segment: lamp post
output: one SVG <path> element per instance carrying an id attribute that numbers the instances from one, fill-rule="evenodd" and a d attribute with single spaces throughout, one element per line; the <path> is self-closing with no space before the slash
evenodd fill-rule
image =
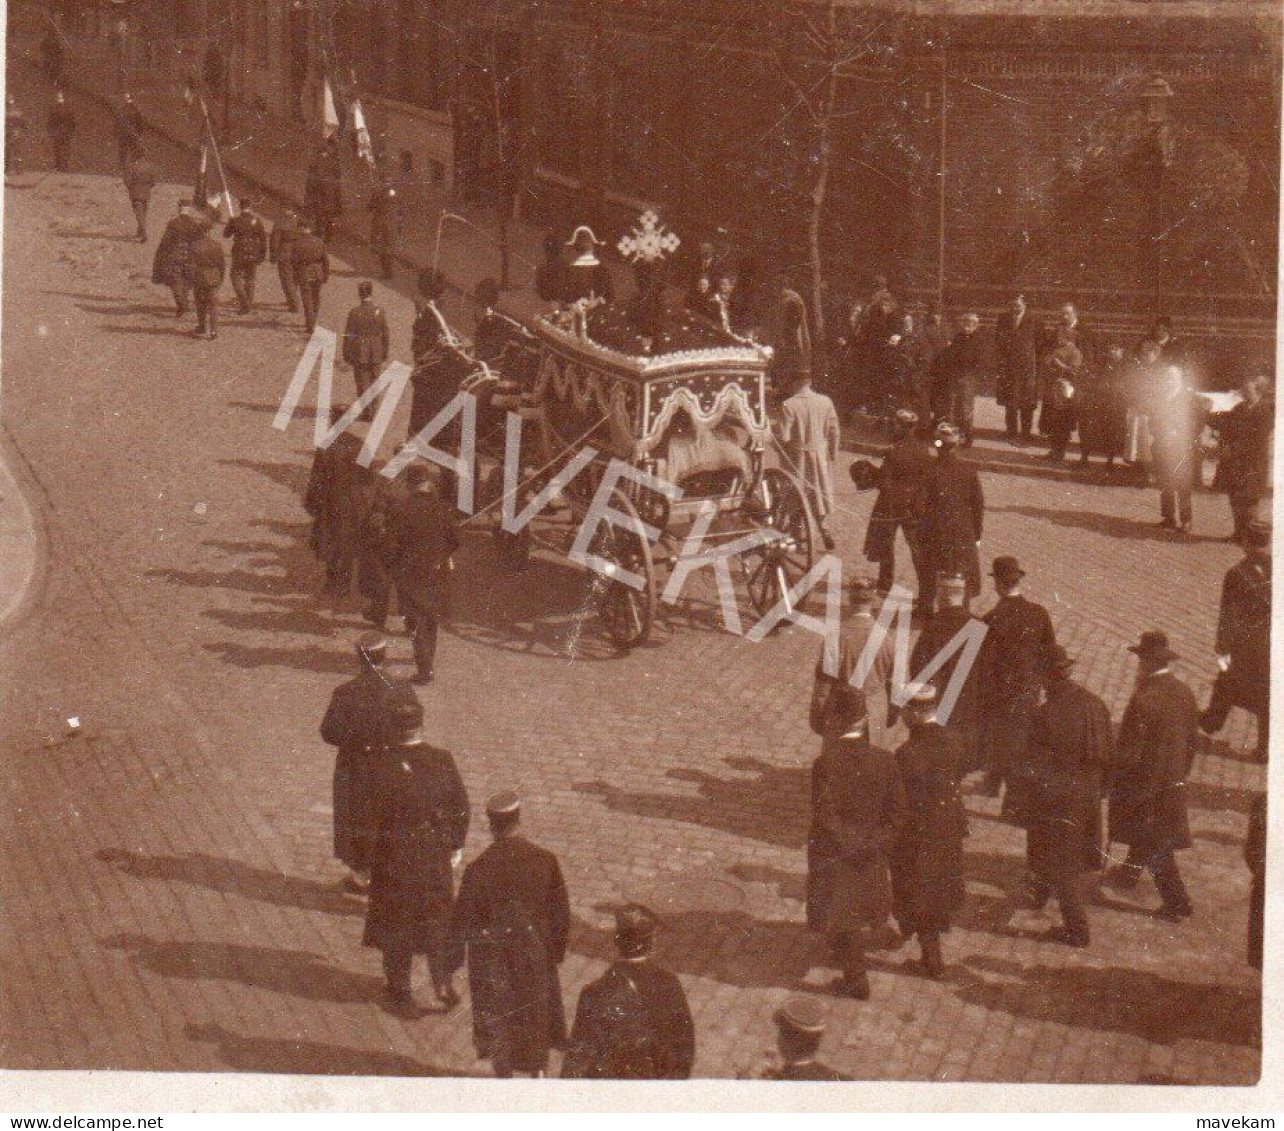
<path id="1" fill-rule="evenodd" d="M 1174 93 L 1168 82 L 1160 75 L 1156 75 L 1142 88 L 1141 97 L 1145 121 L 1147 153 L 1146 165 L 1149 221 L 1146 236 L 1151 271 L 1150 286 L 1159 314 L 1167 313 L 1163 310 L 1167 278 L 1166 261 L 1166 248 L 1168 221 L 1165 198 L 1165 171 L 1172 162 L 1174 141 L 1170 119 Z"/>

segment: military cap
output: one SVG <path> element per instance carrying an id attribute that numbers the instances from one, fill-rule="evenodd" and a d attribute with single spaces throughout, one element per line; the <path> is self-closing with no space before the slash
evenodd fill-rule
<path id="1" fill-rule="evenodd" d="M 493 795 L 487 800 L 485 808 L 488 817 L 501 817 L 514 815 L 520 812 L 520 799 L 515 791 L 503 791 Z"/>
<path id="2" fill-rule="evenodd" d="M 942 421 L 937 426 L 935 434 L 935 444 L 939 447 L 956 447 L 960 441 L 960 435 L 958 429 L 952 424 L 947 421 Z"/>
<path id="3" fill-rule="evenodd" d="M 616 925 L 616 937 L 622 948 L 645 948 L 649 946 L 655 933 L 656 917 L 648 908 L 638 903 L 630 902 L 617 909 L 615 913 Z"/>
<path id="4" fill-rule="evenodd" d="M 821 1036 L 824 1032 L 826 1019 L 823 1006 L 813 998 L 797 996 L 786 1000 L 777 1010 L 774 1015 L 775 1022 L 782 1029 L 801 1035 Z"/>
<path id="5" fill-rule="evenodd" d="M 1143 632 L 1138 643 L 1129 647 L 1129 651 L 1144 659 L 1165 663 L 1177 658 L 1177 654 L 1170 647 L 1167 634 L 1159 630 L 1151 630 Z"/>
<path id="6" fill-rule="evenodd" d="M 1018 580 L 1026 574 L 1015 557 L 1005 555 L 994 558 L 990 576 L 1000 581 L 1011 582 Z"/>
<path id="7" fill-rule="evenodd" d="M 387 639 L 383 634 L 376 632 L 365 632 L 358 638 L 356 646 L 359 653 L 372 658 L 383 658 L 387 649 Z"/>

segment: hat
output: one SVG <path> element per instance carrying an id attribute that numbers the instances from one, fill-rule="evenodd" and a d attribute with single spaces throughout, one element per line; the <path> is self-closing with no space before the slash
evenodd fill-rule
<path id="1" fill-rule="evenodd" d="M 959 431 L 955 426 L 947 421 L 943 421 L 937 425 L 935 442 L 937 447 L 956 447 L 960 441 Z"/>
<path id="2" fill-rule="evenodd" d="M 849 474 L 857 490 L 870 490 L 878 485 L 879 470 L 870 460 L 856 460 L 849 467 Z"/>
<path id="3" fill-rule="evenodd" d="M 821 1004 L 813 998 L 805 997 L 794 997 L 785 1001 L 774 1015 L 775 1023 L 783 1029 L 797 1034 L 818 1036 L 824 1033 L 825 1025 L 825 1012 Z"/>
<path id="4" fill-rule="evenodd" d="M 597 246 L 601 244 L 589 226 L 585 225 L 580 225 L 575 228 L 570 237 L 566 242 L 565 246 L 579 248 Z"/>
<path id="5" fill-rule="evenodd" d="M 502 817 L 515 815 L 520 812 L 520 800 L 516 792 L 510 790 L 497 793 L 488 798 L 485 808 L 488 817 Z"/>
<path id="6" fill-rule="evenodd" d="M 636 953 L 649 949 L 655 933 L 656 917 L 649 909 L 639 903 L 627 903 L 615 911 L 617 945 L 621 951 Z"/>
<path id="7" fill-rule="evenodd" d="M 358 652 L 371 659 L 377 658 L 382 659 L 387 649 L 387 639 L 379 632 L 366 632 L 359 637 L 356 644 Z"/>
<path id="8" fill-rule="evenodd" d="M 916 425 L 919 419 L 918 414 L 911 410 L 902 408 L 897 411 L 895 417 L 896 421 L 902 425 L 911 426 Z"/>
<path id="9" fill-rule="evenodd" d="M 1002 582 L 1012 583 L 1025 576 L 1025 572 L 1020 567 L 1016 558 L 1011 556 L 999 556 L 994 559 L 990 576 Z"/>
<path id="10" fill-rule="evenodd" d="M 1252 548 L 1263 548 L 1271 544 L 1273 529 L 1270 521 L 1258 519 L 1252 519 L 1244 526 L 1241 536 L 1241 540 L 1245 546 Z"/>
<path id="11" fill-rule="evenodd" d="M 358 285 L 358 295 L 362 298 L 368 297 L 373 295 L 373 284 L 368 280 L 363 280 Z"/>
<path id="12" fill-rule="evenodd" d="M 1069 656 L 1064 647 L 1056 644 L 1050 651 L 1048 662 L 1048 671 L 1055 673 L 1063 673 L 1069 670 L 1075 662 L 1073 658 Z"/>
<path id="13" fill-rule="evenodd" d="M 1136 645 L 1130 646 L 1129 651 L 1135 653 L 1139 658 L 1155 662 L 1166 663 L 1177 658 L 1177 654 L 1171 649 L 1166 632 L 1158 630 L 1151 630 L 1142 633 L 1140 640 Z"/>

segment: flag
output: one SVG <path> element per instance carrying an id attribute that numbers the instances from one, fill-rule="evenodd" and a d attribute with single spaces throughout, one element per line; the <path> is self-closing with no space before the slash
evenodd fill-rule
<path id="1" fill-rule="evenodd" d="M 371 166 L 375 166 L 375 159 L 370 135 L 359 99 L 354 99 L 352 103 L 352 128 L 356 143 L 358 157 L 365 161 Z"/>
<path id="2" fill-rule="evenodd" d="M 338 131 L 340 124 L 335 105 L 333 92 L 328 77 L 323 82 L 321 96 L 322 102 L 321 111 L 324 137 L 328 139 Z"/>

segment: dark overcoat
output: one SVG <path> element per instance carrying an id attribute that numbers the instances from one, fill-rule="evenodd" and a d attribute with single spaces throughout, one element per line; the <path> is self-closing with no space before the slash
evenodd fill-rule
<path id="1" fill-rule="evenodd" d="M 321 725 L 321 737 L 325 742 L 338 748 L 333 775 L 333 841 L 335 857 L 356 871 L 369 869 L 378 823 L 375 775 L 384 739 L 383 706 L 387 685 L 372 671 L 366 670 L 359 676 L 339 686 L 334 692 Z"/>
<path id="2" fill-rule="evenodd" d="M 353 308 L 347 316 L 342 342 L 342 357 L 347 364 L 357 366 L 381 366 L 389 356 L 390 340 L 387 319 L 381 308 L 373 303 L 363 301 Z"/>
<path id="3" fill-rule="evenodd" d="M 984 513 L 984 497 L 978 474 L 973 467 L 960 461 L 954 453 L 942 451 L 935 459 L 927 482 L 922 525 L 923 551 L 927 563 L 938 572 L 958 573 L 964 577 L 969 597 L 979 596 L 981 586 L 978 544 L 982 536 Z"/>
<path id="4" fill-rule="evenodd" d="M 191 243 L 189 255 L 189 280 L 192 286 L 200 291 L 215 291 L 223 284 L 226 270 L 226 257 L 222 245 L 206 231 Z"/>
<path id="5" fill-rule="evenodd" d="M 896 712 L 891 703 L 891 684 L 894 661 L 894 643 L 892 633 L 886 632 L 871 651 L 868 647 L 878 622 L 869 614 L 851 616 L 841 631 L 836 655 L 827 662 L 824 644 L 817 663 L 809 712 L 809 721 L 813 732 L 830 739 L 840 738 L 854 720 L 864 715 L 868 718 L 870 742 L 884 746 L 888 730 L 896 722 Z M 863 673 L 857 670 L 866 663 Z"/>
<path id="6" fill-rule="evenodd" d="M 963 748 L 957 737 L 946 728 L 933 724 L 912 729 L 909 740 L 895 752 L 906 800 L 906 819 L 893 846 L 890 861 L 895 916 L 904 934 L 948 931 L 952 917 L 964 901 L 963 843 L 967 833 L 967 819 L 958 785 L 963 773 Z"/>
<path id="7" fill-rule="evenodd" d="M 907 815 L 904 793 L 894 755 L 863 740 L 841 738 L 827 739 L 812 770 L 812 817 L 808 842 L 807 927 L 831 937 L 883 924 L 892 909 L 888 857 Z"/>
<path id="8" fill-rule="evenodd" d="M 918 526 L 923 519 L 928 483 L 935 460 L 930 445 L 917 435 L 910 435 L 888 451 L 879 470 L 877 482 L 878 492 L 869 520 L 864 546 L 865 556 L 872 561 L 883 561 L 893 554 L 896 530 L 901 524 Z"/>
<path id="9" fill-rule="evenodd" d="M 1012 311 L 1005 311 L 998 318 L 994 332 L 997 400 L 1001 406 L 1031 408 L 1038 400 L 1038 357 L 1041 333 L 1027 309 L 1018 324 Z"/>
<path id="10" fill-rule="evenodd" d="M 325 284 L 329 277 L 329 264 L 328 253 L 325 242 L 318 235 L 305 231 L 300 231 L 290 245 L 291 258 L 296 277 L 300 283 Z"/>
<path id="11" fill-rule="evenodd" d="M 981 767 L 978 748 L 980 729 L 980 666 L 974 663 L 963 679 L 961 689 L 942 725 L 956 735 L 960 743 L 963 773 L 969 773 Z M 951 643 L 957 634 L 969 624 L 982 625 L 982 621 L 960 608 L 945 608 L 936 613 L 923 629 L 912 650 L 910 676 L 916 679 L 933 659 Z M 943 698 L 953 678 L 964 653 L 961 649 L 949 656 L 930 680 Z"/>
<path id="12" fill-rule="evenodd" d="M 472 1002 L 474 1038 L 479 1056 L 489 1058 L 498 1073 L 545 1071 L 550 1050 L 566 1041 L 566 1024 L 557 969 L 565 957 L 570 925 L 569 900 L 560 867 L 553 854 L 516 834 L 499 838 L 465 869 L 455 908 L 455 936 L 467 947 L 469 982 Z"/>
<path id="13" fill-rule="evenodd" d="M 346 563 L 355 563 L 360 552 L 362 533 L 371 499 L 375 473 L 357 462 L 363 442 L 349 432 L 344 432 L 326 449 L 317 451 L 305 497 L 305 507 L 315 520 L 309 546 L 322 561 L 340 568 Z"/>
<path id="14" fill-rule="evenodd" d="M 614 1079 L 689 1079 L 695 1057 L 695 1032 L 691 1012 L 681 983 L 673 973 L 649 958 L 639 961 L 616 961 L 602 976 L 584 988 L 579 998 L 562 1073 L 563 1078 Z"/>
<path id="15" fill-rule="evenodd" d="M 409 496 L 405 503 L 395 511 L 393 537 L 396 545 L 393 573 L 400 601 L 440 615 L 445 611 L 448 598 L 449 574 L 446 562 L 459 544 L 457 526 L 451 508 L 436 494 L 418 490 Z"/>
<path id="16" fill-rule="evenodd" d="M 1230 690 L 1232 704 L 1264 717 L 1269 711 L 1270 689 L 1270 648 L 1272 593 L 1272 563 L 1269 554 L 1254 551 L 1226 572 L 1222 587 L 1215 649 L 1219 655 L 1230 655 L 1230 666 L 1221 678 Z"/>
<path id="17" fill-rule="evenodd" d="M 1214 485 L 1229 495 L 1246 499 L 1260 499 L 1270 492 L 1272 481 L 1274 405 L 1270 399 L 1264 399 L 1253 405 L 1241 401 L 1226 415 L 1220 426 L 1221 452 Z"/>
<path id="18" fill-rule="evenodd" d="M 1144 857 L 1155 851 L 1190 848 L 1191 842 L 1186 796 L 1186 781 L 1195 753 L 1199 709 L 1193 693 L 1183 682 L 1167 671 L 1146 676 L 1139 684 L 1125 712 L 1119 732 L 1117 763 L 1110 795 L 1109 812 L 1110 841 L 1130 845 Z"/>
<path id="19" fill-rule="evenodd" d="M 154 254 L 152 276 L 152 283 L 169 286 L 186 278 L 189 267 L 192 242 L 204 234 L 205 229 L 201 222 L 191 215 L 181 213 L 169 221 L 163 231 Z"/>
<path id="20" fill-rule="evenodd" d="M 269 239 L 266 228 L 261 218 L 249 211 L 242 211 L 225 225 L 223 232 L 224 237 L 232 239 L 231 250 L 231 261 L 235 266 L 244 267 L 261 263 L 266 259 Z"/>

